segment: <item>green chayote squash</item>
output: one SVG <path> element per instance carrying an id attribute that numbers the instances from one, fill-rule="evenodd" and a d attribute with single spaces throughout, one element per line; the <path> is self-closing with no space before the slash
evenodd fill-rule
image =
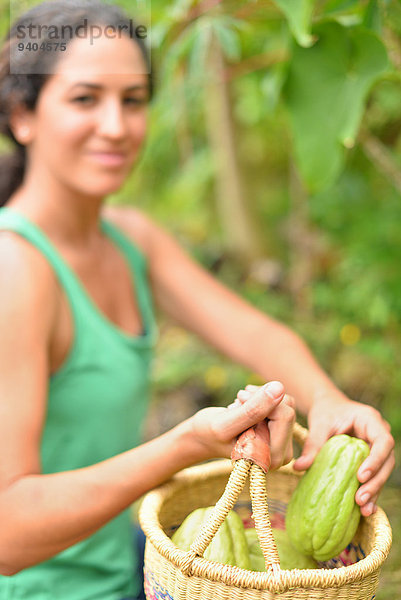
<path id="1" fill-rule="evenodd" d="M 289 539 L 288 534 L 285 530 L 281 530 L 276 528 L 272 528 L 273 536 L 277 546 L 280 560 L 280 567 L 283 569 L 313 569 L 317 568 L 317 564 L 312 558 L 301 553 L 293 547 Z M 247 538 L 250 556 L 251 566 L 251 570 L 258 571 L 266 571 L 265 562 L 256 531 L 253 527 L 244 531 Z"/>
<path id="2" fill-rule="evenodd" d="M 358 468 L 369 453 L 369 446 L 365 441 L 342 434 L 333 436 L 324 444 L 311 466 L 302 477 L 287 507 L 286 520 L 286 528 L 292 544 L 299 551 L 320 561 L 325 561 L 338 555 L 351 541 L 357 529 L 360 518 L 360 510 L 354 499 L 355 493 L 359 486 L 357 475 Z"/>
<path id="3" fill-rule="evenodd" d="M 243 524 L 241 519 L 235 511 L 231 510 L 222 524 L 204 553 L 204 557 L 210 560 L 224 564 L 233 565 L 246 569 L 250 569 L 250 563 L 249 552 Z M 183 550 L 189 550 L 191 544 L 199 532 L 201 526 L 209 516 L 214 507 L 207 507 L 205 508 L 199 508 L 190 513 L 175 532 L 172 537 L 172 541 Z"/>

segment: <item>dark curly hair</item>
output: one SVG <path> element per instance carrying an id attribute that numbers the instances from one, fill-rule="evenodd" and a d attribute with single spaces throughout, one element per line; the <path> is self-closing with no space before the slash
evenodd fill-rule
<path id="1" fill-rule="evenodd" d="M 47 42 L 55 42 L 49 35 L 51 28 L 42 25 L 50 23 L 55 27 L 58 33 L 57 42 L 68 44 L 76 35 L 77 28 L 84 24 L 89 28 L 93 26 L 111 26 L 117 31 L 135 31 L 136 26 L 120 7 L 100 0 L 50 0 L 37 5 L 20 16 L 10 28 L 0 52 L 0 133 L 10 140 L 15 147 L 12 153 L 0 155 L 0 206 L 4 205 L 12 194 L 21 184 L 24 176 L 26 157 L 25 147 L 16 140 L 10 128 L 9 119 L 14 108 L 19 105 L 23 105 L 29 110 L 34 110 L 41 89 L 55 67 L 60 54 L 59 52 L 45 50 Z M 43 50 L 32 52 L 17 52 L 17 44 L 21 41 L 19 32 L 31 25 L 41 32 L 40 45 Z M 148 71 L 150 96 L 152 94 L 153 86 L 149 53 L 142 38 L 136 35 L 131 37 L 141 50 Z M 12 68 L 15 64 L 18 68 Z"/>

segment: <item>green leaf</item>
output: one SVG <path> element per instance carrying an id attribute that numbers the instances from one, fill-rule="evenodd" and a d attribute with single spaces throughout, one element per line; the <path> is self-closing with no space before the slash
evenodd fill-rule
<path id="1" fill-rule="evenodd" d="M 241 53 L 241 48 L 240 39 L 237 32 L 230 23 L 223 22 L 222 20 L 217 20 L 213 25 L 214 30 L 223 52 L 227 58 L 233 61 L 239 60 Z"/>
<path id="2" fill-rule="evenodd" d="M 344 11 L 354 7 L 359 4 L 359 0 L 329 0 L 324 3 L 323 10 L 325 14 Z"/>
<path id="3" fill-rule="evenodd" d="M 274 0 L 275 4 L 279 7 L 284 14 L 288 22 L 291 31 L 298 43 L 299 44 L 304 47 L 308 47 L 312 45 L 315 40 L 311 34 L 311 23 L 314 6 L 314 0 Z"/>
<path id="4" fill-rule="evenodd" d="M 345 148 L 353 147 L 364 109 L 367 95 L 373 83 L 388 68 L 388 60 L 384 45 L 374 33 L 361 27 L 346 28 L 335 22 L 326 22 L 315 28 L 320 40 L 312 47 L 308 49 L 295 46 L 284 91 L 285 99 L 289 112 L 295 150 L 295 154 L 301 175 L 311 191 L 318 191 L 334 181 L 342 168 L 345 157 Z"/>
<path id="5" fill-rule="evenodd" d="M 370 0 L 365 10 L 363 21 L 363 25 L 367 28 L 372 30 L 379 34 L 381 33 L 381 18 L 378 0 Z"/>
<path id="6" fill-rule="evenodd" d="M 359 0 L 330 0 L 325 2 L 322 8 L 322 16 L 332 16 L 330 17 L 339 21 L 342 25 L 349 26 L 355 24 L 360 24 L 363 19 L 364 12 L 366 11 L 365 5 Z"/>
<path id="7" fill-rule="evenodd" d="M 185 19 L 192 4 L 192 0 L 174 0 L 176 1 L 168 5 L 167 14 L 175 20 L 179 22 Z"/>
<path id="8" fill-rule="evenodd" d="M 196 37 L 196 32 L 194 27 L 187 27 L 170 46 L 164 57 L 163 66 L 163 74 L 165 79 L 168 80 L 173 79 L 174 72 L 178 67 L 189 55 L 194 44 L 194 41 Z"/>
<path id="9" fill-rule="evenodd" d="M 192 81 L 200 81 L 205 76 L 205 67 L 207 55 L 213 31 L 211 22 L 207 19 L 201 19 L 194 25 L 194 31 L 193 44 L 189 54 L 188 67 L 188 74 Z"/>

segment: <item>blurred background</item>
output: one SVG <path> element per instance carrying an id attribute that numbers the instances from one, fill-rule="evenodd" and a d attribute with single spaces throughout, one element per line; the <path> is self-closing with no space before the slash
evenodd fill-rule
<path id="1" fill-rule="evenodd" d="M 379 501 L 390 518 L 396 542 L 383 570 L 377 600 L 396 598 L 401 588 L 401 550 L 397 535 L 401 533 L 401 471 L 399 467 L 401 428 L 401 5 L 399 0 L 153 0 L 149 2 L 121 0 L 121 4 L 141 22 L 152 17 L 149 26 L 156 94 L 151 107 L 149 137 L 138 164 L 125 188 L 109 202 L 139 206 L 172 232 L 189 253 L 228 286 L 262 310 L 289 325 L 307 341 L 318 360 L 339 387 L 352 398 L 376 406 L 390 423 L 397 442 L 397 465 Z M 154 437 L 205 405 L 227 405 L 247 383 L 262 383 L 257 376 L 229 362 L 186 331 L 159 315 L 160 335 L 154 369 L 153 401 L 144 437 Z M 2 1 L 1 34 L 8 28 L 10 10 L 8 2 Z M 39 2 L 12 2 L 14 9 Z"/>

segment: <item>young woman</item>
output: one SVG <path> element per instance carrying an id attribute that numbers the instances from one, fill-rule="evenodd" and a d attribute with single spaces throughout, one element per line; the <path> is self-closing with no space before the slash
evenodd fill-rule
<path id="1" fill-rule="evenodd" d="M 138 37 L 101 35 L 93 42 L 79 34 L 65 39 L 65 50 L 20 51 L 18 32 L 30 25 L 70 26 L 74 32 L 81 23 L 115 29 L 129 20 L 115 7 L 98 1 L 59 0 L 34 7 L 14 24 L 0 54 L 0 131 L 11 139 L 17 149 L 11 158 L 1 157 L 0 188 L 0 409 L 0 597 L 15 600 L 119 600 L 139 594 L 127 509 L 132 502 L 182 468 L 212 457 L 229 457 L 236 437 L 246 428 L 268 418 L 273 469 L 290 460 L 294 402 L 283 390 L 294 396 L 297 410 L 308 415 L 310 436 L 296 468 L 306 469 L 327 437 L 346 431 L 368 440 L 372 451 L 357 474 L 362 484 L 355 497 L 364 515 L 373 513 L 378 492 L 393 468 L 393 441 L 387 424 L 375 410 L 344 397 L 316 363 L 305 345 L 292 331 L 252 307 L 220 284 L 191 259 L 164 230 L 137 209 L 105 206 L 107 196 L 121 188 L 131 170 L 145 137 L 151 84 L 145 48 Z M 274 381 L 262 387 L 241 390 L 230 408 L 206 408 L 157 439 L 140 445 L 140 431 L 147 405 L 150 363 L 155 337 L 152 303 L 235 361 Z M 51 42 L 42 26 L 41 42 Z"/>

